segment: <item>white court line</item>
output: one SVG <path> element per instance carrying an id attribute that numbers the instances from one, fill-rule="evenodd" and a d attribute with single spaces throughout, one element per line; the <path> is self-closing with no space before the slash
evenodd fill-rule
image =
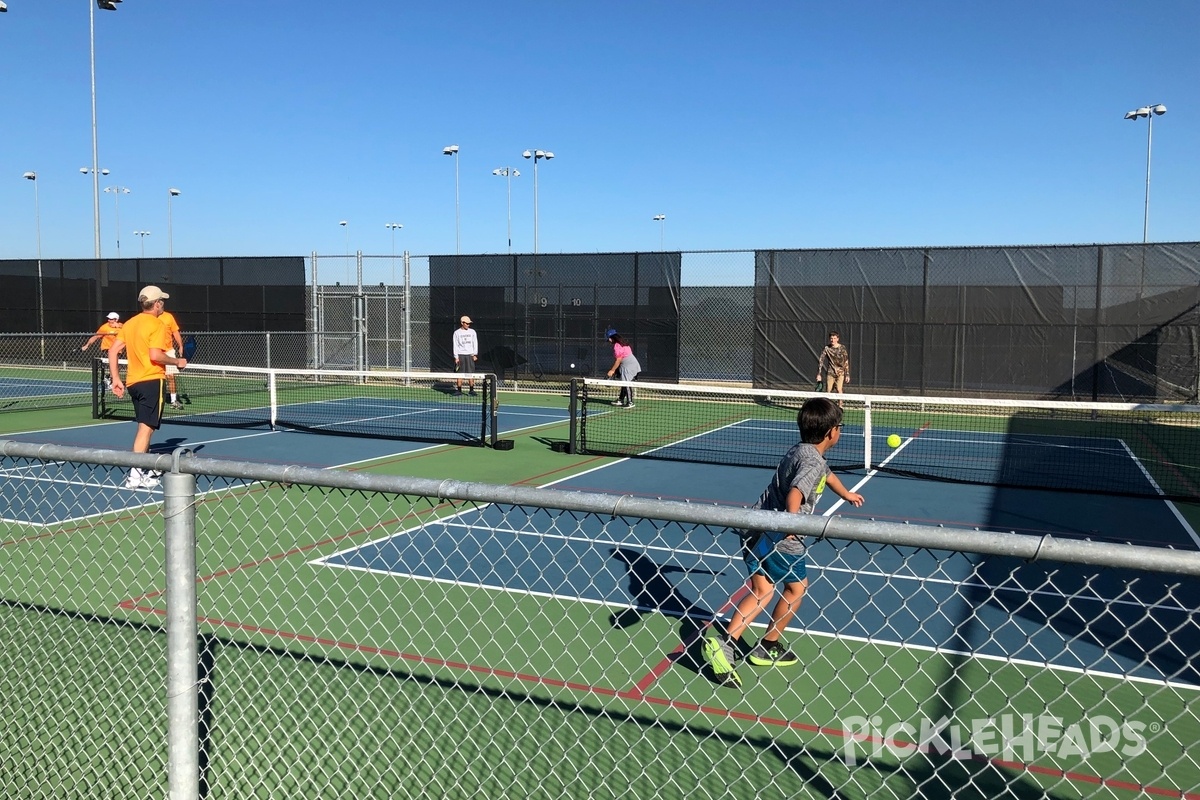
<path id="1" fill-rule="evenodd" d="M 1165 493 L 1141 461 L 1124 440 L 1118 440 L 1152 487 L 1157 491 L 1172 513 L 1190 536 L 1200 550 L 1200 537 L 1190 524 L 1186 520 L 1173 502 L 1165 497 Z"/>

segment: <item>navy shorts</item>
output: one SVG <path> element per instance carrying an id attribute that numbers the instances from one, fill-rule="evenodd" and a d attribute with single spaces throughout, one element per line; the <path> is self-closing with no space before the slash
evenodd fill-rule
<path id="1" fill-rule="evenodd" d="M 160 378 L 136 383 L 125 387 L 134 406 L 135 419 L 138 423 L 146 425 L 155 430 L 159 429 L 162 419 L 165 380 Z"/>

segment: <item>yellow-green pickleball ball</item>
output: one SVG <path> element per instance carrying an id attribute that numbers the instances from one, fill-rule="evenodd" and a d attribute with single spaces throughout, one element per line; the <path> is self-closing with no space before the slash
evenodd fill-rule
<path id="1" fill-rule="evenodd" d="M 897 434 L 893 433 L 887 437 L 887 444 L 892 448 L 896 448 L 900 446 L 901 442 L 901 437 Z"/>

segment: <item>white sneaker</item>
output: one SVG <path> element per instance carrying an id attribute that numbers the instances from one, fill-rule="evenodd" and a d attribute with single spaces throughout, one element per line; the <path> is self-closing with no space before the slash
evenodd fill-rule
<path id="1" fill-rule="evenodd" d="M 151 489 L 159 487 L 161 483 L 160 477 L 162 472 L 156 471 L 143 471 L 137 468 L 133 468 L 123 484 L 124 488 L 133 490 L 142 489 Z"/>

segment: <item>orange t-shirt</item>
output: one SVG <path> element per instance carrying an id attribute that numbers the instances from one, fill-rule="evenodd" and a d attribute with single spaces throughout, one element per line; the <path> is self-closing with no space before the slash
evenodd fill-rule
<path id="1" fill-rule="evenodd" d="M 101 336 L 100 345 L 101 352 L 105 352 L 109 350 L 114 342 L 122 326 L 106 322 L 97 329 L 96 334 Z"/>
<path id="2" fill-rule="evenodd" d="M 150 361 L 150 348 L 158 348 L 165 352 L 172 347 L 171 337 L 167 328 L 159 318 L 148 312 L 143 312 L 127 321 L 117 335 L 117 340 L 126 343 L 124 354 L 128 362 L 126 372 L 125 384 L 130 385 L 144 381 L 165 378 L 165 367 Z"/>
<path id="3" fill-rule="evenodd" d="M 175 336 L 180 333 L 180 328 L 177 321 L 171 312 L 164 310 L 158 319 L 167 327 L 169 337 L 172 343 L 168 349 L 175 348 Z"/>

